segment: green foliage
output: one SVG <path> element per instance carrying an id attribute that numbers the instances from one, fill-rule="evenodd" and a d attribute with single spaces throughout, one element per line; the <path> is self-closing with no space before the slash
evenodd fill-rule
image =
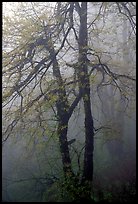
<path id="1" fill-rule="evenodd" d="M 61 169 L 60 160 L 58 145 L 58 137 L 56 123 L 56 111 L 54 111 L 57 102 L 61 101 L 64 105 L 68 100 L 70 104 L 72 99 L 72 95 L 77 97 L 78 94 L 76 90 L 80 88 L 86 88 L 86 84 L 81 82 L 76 82 L 76 79 L 80 78 L 82 82 L 87 76 L 86 72 L 80 70 L 85 63 L 81 60 L 73 67 L 76 72 L 76 77 L 74 82 L 71 76 L 70 69 L 67 74 L 65 64 L 67 64 L 66 58 L 71 54 L 74 58 L 74 49 L 76 57 L 74 60 L 78 59 L 78 41 L 70 41 L 70 35 L 66 35 L 66 28 L 68 28 L 68 11 L 70 10 L 66 5 L 61 9 L 60 14 L 57 18 L 42 2 L 18 2 L 20 5 L 19 10 L 15 11 L 13 16 L 4 16 L 3 21 L 3 43 L 4 47 L 3 56 L 3 69 L 4 73 L 3 82 L 3 101 L 8 104 L 11 104 L 11 110 L 5 110 L 5 116 L 4 123 L 10 123 L 11 119 L 18 118 L 22 114 L 24 122 L 17 126 L 10 136 L 15 133 L 19 139 L 22 137 L 26 144 L 26 152 L 33 158 L 36 153 L 37 166 L 41 165 L 41 169 L 54 173 L 56 164 Z M 116 40 L 114 41 L 116 34 L 113 30 L 118 31 L 111 22 L 107 12 L 106 18 L 102 19 L 100 12 L 108 11 L 108 3 L 104 1 L 97 17 L 97 12 L 92 24 L 88 26 L 88 43 L 91 46 L 83 46 L 81 55 L 86 54 L 86 51 L 90 48 L 94 50 L 95 55 L 99 55 L 102 61 L 105 53 L 111 57 L 110 64 L 114 72 L 114 67 L 120 71 L 124 68 L 124 64 L 114 60 L 113 56 L 121 58 L 118 54 L 119 47 L 115 49 L 116 54 L 112 53 L 110 48 L 114 47 Z M 42 201 L 72 201 L 78 202 L 83 199 L 90 199 L 91 195 L 91 184 L 86 181 L 82 183 L 77 176 L 67 176 L 69 177 L 50 186 L 43 192 Z M 128 183 L 122 189 L 119 193 L 119 199 L 115 193 L 118 192 L 111 189 L 107 190 L 97 189 L 97 194 L 92 194 L 92 199 L 96 202 L 104 200 L 110 202 L 115 200 L 126 201 L 131 197 L 135 196 L 135 188 Z M 56 49 L 61 48 L 63 52 L 59 53 L 58 63 L 61 70 L 61 74 L 64 83 L 59 83 L 53 75 L 52 70 L 49 64 L 51 60 L 48 49 L 43 45 L 36 43 L 40 37 L 47 35 L 44 31 L 45 25 L 51 29 L 46 33 L 52 37 L 47 42 L 47 47 Z M 116 139 L 121 140 L 121 132 L 117 124 L 111 122 L 111 128 L 107 129 L 103 132 L 103 143 Z M 89 78 L 92 85 L 98 83 L 98 71 L 95 75 L 91 74 Z M 74 17 L 74 31 L 77 35 L 79 31 L 79 23 Z M 31 61 L 27 61 L 28 55 L 31 45 L 35 47 L 32 48 L 32 57 Z M 22 98 L 22 104 L 10 97 L 16 93 L 18 99 Z M 90 69 L 98 62 L 97 58 L 92 54 L 94 59 L 90 65 Z M 123 97 L 128 97 L 129 93 L 125 88 L 122 92 Z M 62 109 L 64 113 L 68 111 L 68 106 L 63 105 Z M 83 98 L 84 102 L 90 100 L 86 93 Z M 59 129 L 59 132 L 67 128 L 66 124 Z M 109 23 L 105 23 L 101 27 L 102 20 L 106 21 L 110 20 Z M 17 93 L 15 88 L 24 83 L 19 89 Z M 69 88 L 68 83 L 73 84 L 73 89 Z M 43 99 L 36 96 L 43 93 Z M 100 165 L 104 160 L 102 154 Z M 118 43 L 123 47 L 125 42 Z M 23 115 L 20 111 L 23 105 Z M 20 139 L 19 147 L 23 145 Z M 110 168 L 104 165 L 104 170 Z M 125 49 L 124 54 L 127 55 L 127 49 Z M 111 75 L 108 82 L 112 82 Z M 96 27 L 93 23 L 98 21 Z M 121 28 L 122 26 L 122 21 L 119 21 Z M 67 95 L 63 93 L 67 89 Z M 99 47 L 94 43 L 98 42 Z M 74 159 L 72 163 L 74 168 L 76 164 L 73 164 Z M 119 53 L 122 53 L 122 47 Z M 73 61 L 71 57 L 70 63 Z M 18 194 L 17 190 L 14 194 Z M 60 95 L 57 94 L 57 89 Z M 23 157 L 21 156 L 22 161 L 23 163 Z M 111 41 L 109 38 L 111 34 Z M 62 33 L 62 27 L 64 32 Z M 129 48 L 129 42 L 127 42 Z M 49 112 L 52 110 L 52 114 Z M 46 59 L 45 61 L 40 61 Z M 72 94 L 76 91 L 74 95 Z M 37 99 L 37 104 L 35 99 Z M 61 25 L 61 27 L 57 23 Z"/>
<path id="2" fill-rule="evenodd" d="M 43 194 L 42 198 L 42 202 L 62 202 L 63 201 L 61 197 L 59 186 L 58 182 L 56 182 L 54 183 L 46 189 L 46 190 Z"/>
<path id="3" fill-rule="evenodd" d="M 91 187 L 90 183 L 86 181 L 84 182 L 79 181 L 78 177 L 76 176 L 71 176 L 69 177 L 64 180 L 60 182 L 61 193 L 61 197 L 68 202 L 79 202 L 85 200 L 91 200 Z"/>
<path id="4" fill-rule="evenodd" d="M 97 80 L 97 75 L 90 75 L 89 80 L 90 78 L 90 84 L 95 84 Z"/>

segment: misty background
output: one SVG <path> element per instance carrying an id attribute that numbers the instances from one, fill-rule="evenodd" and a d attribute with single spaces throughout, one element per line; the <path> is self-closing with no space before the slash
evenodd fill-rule
<path id="1" fill-rule="evenodd" d="M 35 108 L 26 116 L 25 120 L 19 122 L 9 138 L 2 146 L 2 200 L 8 202 L 46 202 L 55 200 L 60 202 L 59 193 L 59 189 L 56 182 L 63 177 L 62 166 L 58 139 L 55 132 L 56 126 L 56 122 L 52 120 L 53 114 L 50 108 L 43 107 L 40 112 L 47 123 L 45 127 L 37 128 L 39 122 Z M 107 77 L 105 84 L 97 89 L 103 75 L 94 71 L 90 79 L 91 81 L 91 93 L 92 109 L 95 129 L 94 144 L 94 179 L 93 184 L 95 191 L 101 188 L 107 191 L 112 188 L 121 193 L 121 187 L 124 183 L 128 186 L 135 186 L 136 168 L 136 114 L 135 83 L 131 83 L 125 79 L 120 85 L 128 97 L 123 97 L 117 89 L 110 84 L 106 85 L 110 79 Z M 102 53 L 101 58 L 105 63 L 112 64 L 112 69 L 122 73 L 130 72 L 135 77 L 135 44 L 129 40 L 131 29 L 128 22 L 124 17 L 121 22 L 116 17 L 117 13 L 110 13 L 105 20 L 104 29 L 106 32 L 99 34 L 92 32 L 89 34 L 94 47 Z M 82 168 L 84 139 L 84 114 L 82 99 L 74 111 L 69 121 L 68 136 L 68 140 L 77 139 L 70 147 L 70 151 L 74 169 L 78 172 Z M 90 3 L 88 11 L 88 21 L 92 21 L 94 13 L 96 14 L 99 8 L 96 4 L 92 7 Z M 75 61 L 76 55 L 70 51 L 60 60 L 71 61 Z M 6 120 L 6 112 L 10 104 L 3 108 L 2 117 L 3 130 L 8 122 Z M 63 66 L 64 77 L 72 75 L 72 70 L 66 71 Z M 97 25 L 97 29 L 103 24 L 101 19 Z M 103 40 L 103 44 L 99 42 L 98 37 Z M 7 9 L 3 7 L 3 14 Z M 74 40 L 70 33 L 70 40 Z M 21 98 L 17 98 L 17 105 Z M 93 60 L 91 55 L 88 60 Z M 126 80 L 129 87 L 125 86 Z M 17 113 L 12 113 L 11 118 Z M 112 28 L 111 32 L 107 31 Z M 78 161 L 78 153 L 79 155 L 79 164 Z M 79 170 L 78 163 L 80 166 Z"/>

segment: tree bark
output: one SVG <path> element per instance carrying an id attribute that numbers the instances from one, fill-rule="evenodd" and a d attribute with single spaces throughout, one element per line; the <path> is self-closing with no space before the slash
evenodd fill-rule
<path id="1" fill-rule="evenodd" d="M 87 62 L 88 62 L 87 58 L 88 42 L 87 23 L 87 2 L 83 2 L 81 3 L 80 16 L 80 21 L 79 40 L 79 58 L 78 77 L 80 82 L 79 85 L 79 90 L 82 94 L 84 104 L 85 118 L 85 146 L 84 161 L 83 180 L 86 181 L 90 181 L 91 183 L 93 176 L 93 160 L 94 140 L 93 121 L 93 120 L 91 108 L 90 91 L 90 83 L 88 73 L 88 69 Z"/>
<path id="2" fill-rule="evenodd" d="M 90 84 L 89 79 L 87 61 L 88 63 L 87 56 L 88 44 L 87 21 L 87 2 L 82 2 L 81 5 L 77 4 L 79 7 L 80 24 L 79 35 L 79 39 L 78 43 L 79 53 L 77 70 L 79 89 L 79 94 L 70 107 L 68 102 L 64 83 L 61 76 L 59 67 L 58 62 L 56 58 L 56 53 L 53 46 L 50 43 L 49 51 L 50 55 L 53 65 L 53 75 L 56 80 L 58 88 L 58 94 L 57 92 L 58 98 L 56 104 L 58 120 L 58 133 L 60 145 L 60 149 L 62 157 L 63 169 L 65 178 L 69 176 L 74 176 L 73 171 L 71 165 L 71 160 L 69 152 L 68 142 L 67 140 L 68 122 L 74 109 L 81 98 L 83 98 L 85 115 L 85 141 L 84 164 L 82 182 L 82 186 L 86 181 L 87 185 L 89 181 L 89 184 L 86 193 L 84 196 L 85 198 L 88 197 L 90 198 L 90 188 L 93 176 L 93 151 L 94 147 L 93 140 L 94 136 L 93 125 L 93 120 L 91 108 L 90 91 Z"/>
<path id="3" fill-rule="evenodd" d="M 56 58 L 56 52 L 54 48 L 51 43 L 48 49 L 50 54 L 50 57 L 52 61 L 53 67 L 53 75 L 55 78 L 57 85 L 58 89 L 57 94 L 58 98 L 56 102 L 57 115 L 58 119 L 58 125 L 57 132 L 59 139 L 60 146 L 60 150 L 62 158 L 63 170 L 65 178 L 70 175 L 70 177 L 73 173 L 71 165 L 71 161 L 68 144 L 67 137 L 68 126 L 69 116 L 68 114 L 69 106 L 66 93 L 65 86 L 61 75 L 59 66 L 58 62 Z M 51 39 L 47 39 L 50 41 L 51 41 Z"/>

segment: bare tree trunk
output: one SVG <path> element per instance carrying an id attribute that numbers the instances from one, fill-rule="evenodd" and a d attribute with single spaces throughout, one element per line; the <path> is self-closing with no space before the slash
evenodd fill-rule
<path id="1" fill-rule="evenodd" d="M 51 43 L 51 46 L 50 44 L 49 49 L 50 57 L 53 63 L 53 75 L 55 78 L 57 84 L 58 90 L 57 94 L 58 98 L 56 102 L 57 113 L 58 121 L 58 126 L 57 133 L 59 137 L 60 149 L 61 154 L 62 158 L 63 170 L 65 178 L 69 175 L 71 176 L 73 173 L 71 165 L 71 162 L 69 150 L 67 138 L 67 134 L 69 117 L 68 111 L 69 107 L 65 88 L 64 83 L 62 79 L 58 62 L 56 58 L 56 53 L 54 48 Z M 50 40 L 52 39 L 47 39 Z"/>
<path id="2" fill-rule="evenodd" d="M 88 39 L 87 26 L 87 2 L 83 2 L 81 3 L 80 12 L 80 21 L 79 40 L 79 58 L 78 77 L 80 81 L 79 86 L 80 93 L 81 92 L 82 92 L 84 105 L 85 117 L 85 148 L 84 159 L 84 163 L 83 180 L 91 182 L 93 177 L 93 158 L 94 140 L 93 121 L 92 113 L 91 109 L 90 90 L 90 85 L 88 73 L 87 60 Z"/>

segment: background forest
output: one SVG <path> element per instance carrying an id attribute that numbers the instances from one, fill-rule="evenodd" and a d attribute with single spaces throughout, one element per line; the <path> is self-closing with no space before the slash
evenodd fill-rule
<path id="1" fill-rule="evenodd" d="M 3 65 L 2 72 L 2 153 L 2 200 L 6 202 L 77 202 L 84 201 L 97 202 L 101 201 L 112 202 L 131 202 L 135 201 L 136 153 L 136 147 L 135 143 L 136 135 L 136 106 L 136 72 L 136 2 L 3 2 L 3 18 L 2 61 Z"/>

